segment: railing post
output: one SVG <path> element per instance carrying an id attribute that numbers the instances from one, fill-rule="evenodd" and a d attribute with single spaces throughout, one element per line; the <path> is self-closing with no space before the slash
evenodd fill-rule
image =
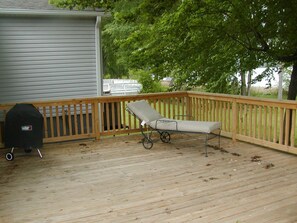
<path id="1" fill-rule="evenodd" d="M 238 114 L 237 103 L 236 99 L 233 99 L 232 106 L 232 118 L 233 120 L 232 124 L 233 122 L 232 129 L 232 141 L 235 142 L 236 142 L 237 129 L 238 121 Z"/>
<path id="2" fill-rule="evenodd" d="M 100 140 L 100 131 L 99 124 L 100 126 L 99 111 L 100 111 L 99 108 L 99 102 L 98 104 L 97 100 L 95 100 L 93 105 L 94 107 L 94 121 L 95 129 L 94 127 L 96 138 L 96 140 Z"/>
<path id="3" fill-rule="evenodd" d="M 193 114 L 192 109 L 192 102 L 191 98 L 187 95 L 186 100 L 186 114 L 188 117 L 192 117 L 192 112 Z"/>

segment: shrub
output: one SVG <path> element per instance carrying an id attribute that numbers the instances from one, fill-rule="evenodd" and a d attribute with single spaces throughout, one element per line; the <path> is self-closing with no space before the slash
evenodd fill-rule
<path id="1" fill-rule="evenodd" d="M 153 75 L 150 73 L 146 71 L 142 70 L 138 70 L 133 72 L 136 77 L 137 75 L 139 83 L 143 84 L 142 85 L 142 89 L 141 93 L 146 93 L 163 92 L 167 90 L 161 85 L 161 84 L 158 80 L 154 80 Z"/>

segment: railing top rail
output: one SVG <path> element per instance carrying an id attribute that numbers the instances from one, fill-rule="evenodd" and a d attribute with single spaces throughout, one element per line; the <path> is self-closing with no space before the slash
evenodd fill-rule
<path id="1" fill-rule="evenodd" d="M 295 109 L 297 108 L 297 103 L 296 101 L 284 100 L 271 99 L 261 98 L 237 95 L 220 94 L 214 93 L 196 92 L 188 91 L 188 96 L 191 97 L 197 96 L 215 100 L 234 101 L 238 103 L 254 104 L 259 105 L 266 105 L 280 107 L 285 107 Z"/>
<path id="2" fill-rule="evenodd" d="M 176 92 L 157 93 L 138 94 L 136 95 L 130 95 L 112 96 L 108 96 L 100 97 L 98 98 L 101 102 L 105 102 L 122 101 L 128 101 L 146 99 L 161 99 L 165 98 L 182 97 L 187 97 L 188 95 L 189 94 L 185 91 L 178 91 Z"/>
<path id="3" fill-rule="evenodd" d="M 99 103 L 110 102 L 131 101 L 135 100 L 148 99 L 157 99 L 177 97 L 198 97 L 213 100 L 225 101 L 241 103 L 246 104 L 265 105 L 275 107 L 283 107 L 293 109 L 297 109 L 297 102 L 295 101 L 284 100 L 268 99 L 259 98 L 244 96 L 235 95 L 219 94 L 201 92 L 185 91 L 176 91 L 178 92 L 155 93 L 143 94 L 131 95 L 109 96 L 90 97 L 86 98 L 68 99 L 62 99 L 42 101 L 20 102 L 18 103 L 31 103 L 38 107 L 47 106 L 57 106 L 73 104 L 88 103 L 92 103 L 95 101 Z M 7 103 L 5 104 L 0 104 L 0 110 L 6 110 L 10 108 L 17 103 Z"/>
<path id="4" fill-rule="evenodd" d="M 156 93 L 141 94 L 133 95 L 106 96 L 90 97 L 86 98 L 68 99 L 62 99 L 52 100 L 40 101 L 20 102 L 12 103 L 0 104 L 0 109 L 3 110 L 10 108 L 16 104 L 17 103 L 28 103 L 33 104 L 36 106 L 46 106 L 48 105 L 55 106 L 73 104 L 87 103 L 91 103 L 95 101 L 100 102 L 109 102 L 129 100 L 151 99 L 165 98 L 180 97 L 184 97 L 188 96 L 186 91 L 180 91 L 176 92 Z"/>

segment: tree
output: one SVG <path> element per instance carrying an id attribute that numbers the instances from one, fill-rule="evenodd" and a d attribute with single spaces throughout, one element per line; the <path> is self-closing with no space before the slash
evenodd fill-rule
<path id="1" fill-rule="evenodd" d="M 115 38 L 118 51 L 117 56 L 126 62 L 128 67 L 147 69 L 160 76 L 171 74 L 194 85 L 203 85 L 211 89 L 215 86 L 228 86 L 224 84 L 234 80 L 234 74 L 242 72 L 248 72 L 262 64 L 273 66 L 281 62 L 293 67 L 289 86 L 288 99 L 295 100 L 297 93 L 297 7 L 297 3 L 293 0 L 282 1 L 276 0 L 172 0 L 165 1 L 149 0 L 67 0 L 52 0 L 70 8 L 105 7 L 112 13 L 114 21 L 105 28 L 111 33 L 119 33 Z"/>
<path id="2" fill-rule="evenodd" d="M 103 28 L 102 37 L 102 41 L 103 61 L 104 61 L 103 66 L 103 71 L 104 75 L 109 77 L 112 78 L 120 78 L 127 74 L 128 72 L 128 68 L 126 65 L 125 61 L 121 60 L 118 60 L 119 56 L 118 57 L 119 48 L 115 43 L 114 45 L 115 38 L 115 34 L 111 33 L 106 29 L 105 30 L 105 25 L 111 23 L 112 19 L 111 17 L 108 17 L 103 19 L 102 30 Z"/>

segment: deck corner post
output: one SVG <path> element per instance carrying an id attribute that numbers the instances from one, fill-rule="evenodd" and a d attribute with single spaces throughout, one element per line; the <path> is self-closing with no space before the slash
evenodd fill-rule
<path id="1" fill-rule="evenodd" d="M 95 132 L 96 140 L 100 140 L 100 118 L 99 120 L 100 115 L 99 113 L 100 111 L 99 106 L 99 102 L 98 104 L 95 100 L 94 105 L 94 119 L 95 129 L 94 127 Z"/>
<path id="2" fill-rule="evenodd" d="M 238 117 L 237 101 L 234 99 L 233 98 L 232 105 L 232 121 L 233 119 L 232 128 L 232 141 L 235 143 L 236 142 L 237 134 Z"/>

